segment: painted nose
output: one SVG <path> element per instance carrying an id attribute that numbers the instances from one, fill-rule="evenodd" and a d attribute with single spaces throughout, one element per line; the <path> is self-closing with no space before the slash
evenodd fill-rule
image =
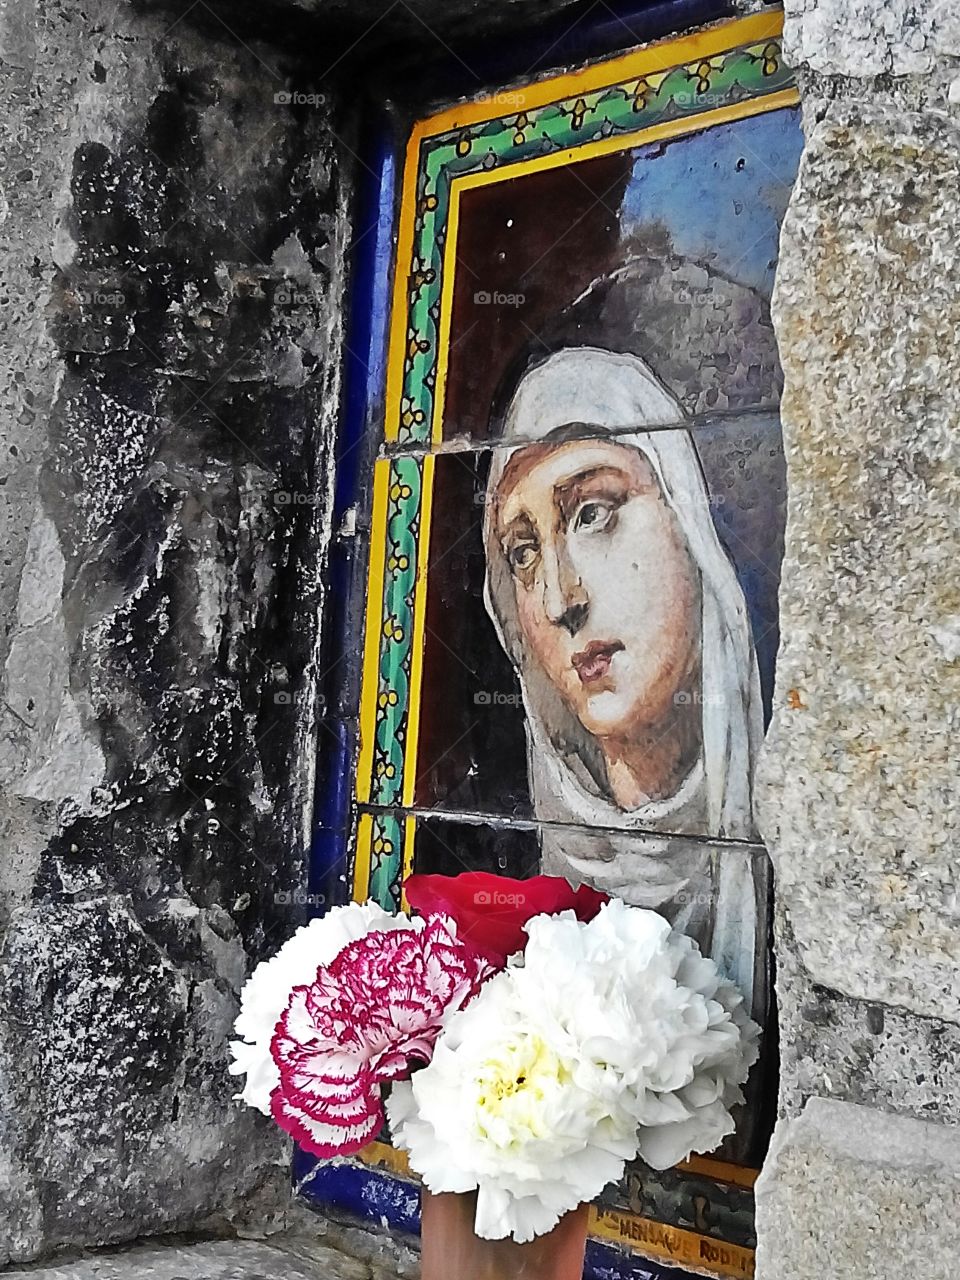
<path id="1" fill-rule="evenodd" d="M 544 608 L 549 620 L 564 629 L 572 636 L 580 630 L 586 621 L 589 609 L 588 598 L 581 579 L 576 573 L 565 554 L 561 552 L 546 555 L 544 559 Z"/>

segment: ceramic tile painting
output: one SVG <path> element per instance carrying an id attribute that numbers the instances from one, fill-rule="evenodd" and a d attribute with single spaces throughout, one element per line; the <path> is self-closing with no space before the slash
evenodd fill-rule
<path id="1" fill-rule="evenodd" d="M 415 126 L 403 177 L 382 448 L 374 469 L 356 799 L 355 896 L 399 904 L 402 878 L 411 871 L 498 870 L 507 875 L 560 874 L 663 912 L 724 966 L 763 1023 L 769 998 L 769 870 L 754 821 L 752 777 L 772 698 L 786 479 L 778 413 L 781 379 L 769 309 L 778 235 L 802 145 L 794 88 L 780 57 L 777 15 L 759 15 L 444 112 Z M 756 1072 L 748 1103 L 717 1164 L 751 1166 L 763 1155 L 770 1063 Z M 695 1187 L 672 1197 L 646 1190 L 653 1220 L 691 1230 Z M 730 1213 L 718 1195 L 711 1235 L 747 1251 L 740 1199 Z M 637 1213 L 625 1187 L 607 1211 Z"/>

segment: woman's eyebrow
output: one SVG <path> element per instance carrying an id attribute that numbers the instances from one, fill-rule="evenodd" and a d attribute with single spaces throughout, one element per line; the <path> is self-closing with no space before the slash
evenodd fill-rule
<path id="1" fill-rule="evenodd" d="M 533 523 L 526 511 L 521 511 L 511 518 L 501 530 L 500 539 L 502 541 L 520 534 L 534 536 L 536 531 Z"/>
<path id="2" fill-rule="evenodd" d="M 554 484 L 554 499 L 566 518 L 571 506 L 585 490 L 598 481 L 610 480 L 615 482 L 617 489 L 623 492 L 638 488 L 635 479 L 625 474 L 622 469 L 606 464 L 599 464 L 579 471 L 569 477 Z"/>
<path id="3" fill-rule="evenodd" d="M 622 474 L 618 469 L 602 463 L 585 469 L 578 470 L 567 478 L 554 482 L 554 492 L 563 495 L 588 481 L 606 473 L 611 473 L 617 475 Z"/>

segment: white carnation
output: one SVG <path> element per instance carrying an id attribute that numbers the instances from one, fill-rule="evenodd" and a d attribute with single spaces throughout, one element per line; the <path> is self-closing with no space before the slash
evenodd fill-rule
<path id="1" fill-rule="evenodd" d="M 490 980 L 471 1004 L 451 1018 L 436 1044 L 431 1065 L 413 1074 L 412 1082 L 395 1084 L 387 1108 L 395 1141 L 410 1152 L 412 1165 L 432 1192 L 479 1190 L 475 1226 L 479 1236 L 494 1239 L 512 1235 L 522 1243 L 551 1229 L 563 1214 L 621 1175 L 625 1160 L 635 1152 L 634 1124 L 619 1128 L 601 1098 L 575 1085 L 570 1066 L 532 1026 L 510 970 Z"/>
<path id="2" fill-rule="evenodd" d="M 611 900 L 587 926 L 570 917 L 536 917 L 527 928 L 531 938 L 516 977 L 546 1034 L 576 1059 L 579 1078 L 605 1090 L 611 1104 L 626 1108 L 638 1127 L 638 1154 L 655 1169 L 669 1168 L 695 1151 L 710 1151 L 735 1129 L 729 1108 L 743 1101 L 741 1087 L 758 1055 L 759 1027 L 746 1015 L 740 993 L 691 939 L 673 930 L 659 914 Z"/>
<path id="3" fill-rule="evenodd" d="M 271 1056 L 270 1045 L 277 1023 L 288 1004 L 293 988 L 313 982 L 319 966 L 331 963 L 343 948 L 374 930 L 383 932 L 416 927 L 407 916 L 390 914 L 372 902 L 337 907 L 298 930 L 280 949 L 275 956 L 257 966 L 241 991 L 241 1008 L 233 1029 L 240 1038 L 229 1045 L 233 1059 L 228 1069 L 233 1075 L 246 1074 L 245 1086 L 237 1098 L 270 1116 L 270 1097 L 280 1081 L 279 1072 Z"/>
<path id="4" fill-rule="evenodd" d="M 433 1192 L 478 1190 L 476 1231 L 485 1238 L 512 1236 L 521 1243 L 550 1230 L 564 1213 L 597 1196 L 638 1153 L 654 1167 L 666 1168 L 694 1151 L 712 1150 L 734 1128 L 729 1108 L 742 1099 L 740 1087 L 757 1055 L 757 1028 L 743 1012 L 741 997 L 691 940 L 673 932 L 658 914 L 611 900 L 589 924 L 578 922 L 572 912 L 534 918 L 527 927 L 530 939 L 522 960 L 488 983 L 467 1008 L 453 1016 L 438 1041 L 431 1064 L 395 1089 L 387 1109 L 397 1142 L 410 1151 L 411 1163 Z"/>

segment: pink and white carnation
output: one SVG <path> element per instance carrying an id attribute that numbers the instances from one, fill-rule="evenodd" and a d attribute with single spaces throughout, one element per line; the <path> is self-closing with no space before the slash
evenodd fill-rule
<path id="1" fill-rule="evenodd" d="M 312 982 L 295 988 L 272 1036 L 271 1052 L 279 1070 L 279 1083 L 271 1095 L 271 1111 L 276 1121 L 308 1151 L 322 1158 L 352 1154 L 374 1138 L 385 1121 L 381 1085 L 408 1077 L 412 1063 L 428 1063 L 446 1018 L 462 1008 L 494 970 L 487 960 L 457 936 L 455 923 L 443 916 L 411 921 L 407 928 L 372 932 L 346 946 L 332 961 L 321 966 Z"/>
<path id="2" fill-rule="evenodd" d="M 757 1054 L 758 1027 L 743 1013 L 741 996 L 689 939 L 674 932 L 658 914 L 611 900 L 586 924 L 570 913 L 536 916 L 527 926 L 529 941 L 522 959 L 488 982 L 474 1001 L 446 1024 L 429 1066 L 394 1088 L 387 1108 L 395 1142 L 409 1151 L 411 1164 L 432 1192 L 478 1192 L 475 1229 L 482 1238 L 512 1237 L 522 1243 L 550 1230 L 563 1214 L 598 1195 L 638 1153 L 656 1168 L 668 1167 L 694 1151 L 712 1150 L 734 1127 L 729 1107 L 742 1100 L 741 1087 Z"/>
<path id="3" fill-rule="evenodd" d="M 415 926 L 408 916 L 390 914 L 373 902 L 336 907 L 298 930 L 273 957 L 257 967 L 242 989 L 240 1012 L 235 1023 L 235 1031 L 239 1038 L 229 1044 L 233 1060 L 228 1069 L 231 1074 L 247 1076 L 238 1099 L 268 1116 L 271 1112 L 271 1096 L 280 1083 L 280 1073 L 271 1055 L 270 1046 L 278 1021 L 289 1003 L 294 988 L 313 981 L 320 965 L 329 964 L 350 943 L 364 937 L 372 931 L 412 930 Z"/>

